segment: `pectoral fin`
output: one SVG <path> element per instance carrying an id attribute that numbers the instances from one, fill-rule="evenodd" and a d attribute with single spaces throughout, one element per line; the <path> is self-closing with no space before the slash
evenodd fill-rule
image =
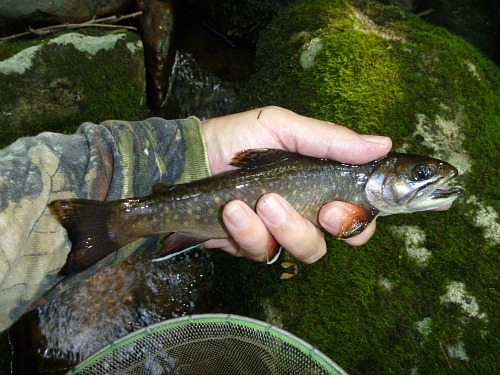
<path id="1" fill-rule="evenodd" d="M 378 212 L 374 210 L 366 209 L 360 206 L 350 205 L 349 208 L 349 214 L 344 216 L 338 236 L 339 239 L 346 239 L 357 235 L 361 233 L 377 216 Z"/>

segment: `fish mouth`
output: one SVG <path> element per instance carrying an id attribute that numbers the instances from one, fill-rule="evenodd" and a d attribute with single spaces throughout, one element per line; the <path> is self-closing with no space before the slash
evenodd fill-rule
<path id="1" fill-rule="evenodd" d="M 448 187 L 444 186 L 457 174 L 453 171 L 446 176 L 432 182 L 421 188 L 417 194 L 408 202 L 408 207 L 414 211 L 438 209 L 444 206 L 450 205 L 459 195 L 463 194 L 463 189 L 458 187 Z"/>

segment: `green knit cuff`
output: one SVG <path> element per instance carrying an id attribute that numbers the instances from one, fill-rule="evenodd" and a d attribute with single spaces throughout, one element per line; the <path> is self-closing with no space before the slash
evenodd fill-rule
<path id="1" fill-rule="evenodd" d="M 205 178 L 211 176 L 210 167 L 209 167 L 205 141 L 203 135 L 201 122 L 197 117 L 191 116 L 186 119 L 180 120 L 182 124 L 182 131 L 184 139 L 186 143 L 186 148 L 184 170 L 182 174 L 176 183 L 184 183 Z"/>

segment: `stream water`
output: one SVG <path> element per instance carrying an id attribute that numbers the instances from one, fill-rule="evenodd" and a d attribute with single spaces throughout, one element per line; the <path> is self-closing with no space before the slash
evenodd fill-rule
<path id="1" fill-rule="evenodd" d="M 214 271 L 209 252 L 192 251 L 191 253 L 180 255 L 168 262 L 152 263 L 152 258 L 148 256 L 134 256 L 115 266 L 102 270 L 88 280 L 80 287 L 68 290 L 23 319 L 14 329 L 15 333 L 21 325 L 30 326 L 29 330 L 18 330 L 19 335 L 28 335 L 22 343 L 29 345 L 31 351 L 25 352 L 14 343 L 14 373 L 37 373 L 48 374 L 63 373 L 73 366 L 108 344 L 129 333 L 145 326 L 176 317 L 209 311 L 213 308 L 213 299 L 211 293 L 211 278 Z M 33 363 L 38 363 L 37 368 L 33 368 Z"/>

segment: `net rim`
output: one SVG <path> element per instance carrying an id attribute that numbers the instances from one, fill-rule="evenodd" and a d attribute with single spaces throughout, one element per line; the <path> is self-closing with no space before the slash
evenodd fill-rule
<path id="1" fill-rule="evenodd" d="M 213 314 L 204 314 L 188 315 L 163 321 L 140 329 L 112 342 L 83 361 L 68 372 L 68 374 L 76 374 L 95 364 L 103 358 L 111 353 L 124 347 L 129 344 L 157 333 L 176 329 L 185 326 L 210 323 L 234 324 L 267 333 L 283 341 L 300 350 L 325 369 L 336 375 L 348 375 L 342 368 L 318 349 L 291 333 L 269 323 L 243 316 L 232 314 Z"/>

